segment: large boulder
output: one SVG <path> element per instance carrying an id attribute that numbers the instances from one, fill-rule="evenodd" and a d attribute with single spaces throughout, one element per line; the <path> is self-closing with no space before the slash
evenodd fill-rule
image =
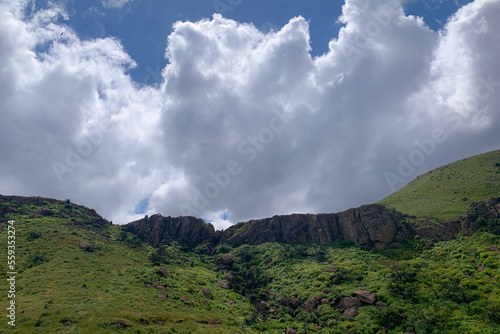
<path id="1" fill-rule="evenodd" d="M 156 274 L 162 277 L 167 278 L 169 277 L 169 274 L 166 268 L 167 267 L 162 267 L 155 271 Z"/>
<path id="2" fill-rule="evenodd" d="M 355 290 L 353 293 L 360 301 L 366 304 L 371 304 L 369 305 L 375 304 L 377 298 L 376 294 L 368 291 L 360 290 Z"/>
<path id="3" fill-rule="evenodd" d="M 207 287 L 203 287 L 202 289 L 203 295 L 204 293 L 205 298 L 210 299 L 212 299 L 212 295 L 211 290 Z"/>
<path id="4" fill-rule="evenodd" d="M 234 255 L 230 253 L 226 254 L 223 254 L 221 257 L 221 261 L 224 265 L 228 266 L 235 262 L 236 259 Z"/>
<path id="5" fill-rule="evenodd" d="M 317 299 L 315 298 L 309 298 L 303 302 L 302 306 L 301 306 L 303 310 L 310 313 L 312 312 L 318 307 L 319 303 Z"/>
<path id="6" fill-rule="evenodd" d="M 338 306 L 338 308 L 343 309 L 354 308 L 361 307 L 362 305 L 361 301 L 356 297 L 343 297 L 340 302 Z"/>
<path id="7" fill-rule="evenodd" d="M 229 285 L 226 282 L 219 280 L 217 282 L 220 288 L 225 289 L 230 289 Z"/>
<path id="8" fill-rule="evenodd" d="M 343 312 L 343 316 L 347 318 L 353 318 L 357 316 L 358 315 L 358 311 L 354 309 L 348 309 Z"/>

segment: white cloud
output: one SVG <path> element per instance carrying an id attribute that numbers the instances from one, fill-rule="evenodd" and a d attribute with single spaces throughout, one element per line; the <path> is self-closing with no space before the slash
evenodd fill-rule
<path id="1" fill-rule="evenodd" d="M 103 0 L 102 3 L 103 7 L 108 8 L 121 8 L 133 0 Z"/>
<path id="2" fill-rule="evenodd" d="M 106 217 L 120 224 L 136 218 L 134 207 L 145 198 L 149 198 L 148 214 L 183 215 L 190 213 L 213 220 L 217 228 L 227 227 L 229 220 L 221 214 L 230 209 L 232 221 L 296 212 L 332 212 L 380 199 L 391 191 L 383 174 L 388 171 L 398 176 L 399 158 L 415 158 L 416 141 L 427 142 L 436 129 L 441 129 L 447 141 L 435 144 L 434 153 L 427 157 L 395 186 L 402 186 L 418 173 L 472 154 L 498 148 L 500 57 L 499 25 L 500 1 L 478 0 L 460 9 L 440 33 L 433 32 L 418 18 L 405 15 L 399 1 L 347 0 L 340 20 L 344 26 L 326 54 L 316 58 L 310 56 L 308 23 L 301 17 L 292 18 L 280 31 L 263 33 L 250 24 L 241 24 L 218 15 L 200 22 L 177 22 L 168 38 L 168 65 L 163 69 L 161 87 L 138 86 L 126 72 L 136 65 L 116 39 L 81 40 L 75 32 L 56 22 L 65 12 L 55 7 L 27 19 L 20 4 L 0 0 L 0 94 L 2 159 L 0 163 L 0 193 L 50 196 L 75 201 L 95 208 Z"/>

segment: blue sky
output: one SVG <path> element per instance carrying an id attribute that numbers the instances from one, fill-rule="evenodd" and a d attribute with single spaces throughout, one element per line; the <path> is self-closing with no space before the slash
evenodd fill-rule
<path id="1" fill-rule="evenodd" d="M 83 38 L 117 37 L 121 41 L 126 50 L 136 62 L 138 67 L 129 71 L 134 80 L 143 84 L 155 84 L 160 80 L 161 71 L 167 63 L 164 54 L 168 36 L 172 31 L 173 24 L 177 21 L 198 21 L 203 18 L 211 18 L 214 13 L 219 12 L 225 17 L 239 22 L 252 23 L 261 31 L 279 30 L 292 18 L 300 15 L 310 22 L 310 28 L 312 55 L 317 56 L 327 52 L 330 40 L 337 37 L 341 24 L 336 22 L 342 11 L 343 1 L 333 0 L 316 0 L 312 1 L 296 0 L 221 0 L 217 1 L 193 0 L 133 0 L 118 8 L 114 7 L 109 8 L 104 6 L 102 0 L 76 1 L 65 0 L 65 4 L 70 14 L 70 20 L 63 22 L 73 28 Z M 405 13 L 423 17 L 425 21 L 436 32 L 443 27 L 447 20 L 457 9 L 472 0 L 441 0 L 437 1 L 409 0 L 405 7 Z M 35 1 L 36 8 L 44 8 L 48 4 L 43 1 Z M 229 3 L 238 4 L 234 6 Z"/>

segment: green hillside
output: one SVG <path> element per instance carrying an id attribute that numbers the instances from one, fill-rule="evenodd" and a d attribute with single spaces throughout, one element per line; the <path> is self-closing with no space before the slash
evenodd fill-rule
<path id="1" fill-rule="evenodd" d="M 380 201 L 379 203 L 395 209 L 404 213 L 415 215 L 419 218 L 428 218 L 442 221 L 452 218 L 456 218 L 467 210 L 471 202 L 484 200 L 493 197 L 500 197 L 500 150 L 498 150 L 465 159 L 443 166 L 418 177 L 400 190 Z"/>
<path id="2" fill-rule="evenodd" d="M 94 211 L 67 202 L 40 199 L 34 204 L 8 202 L 0 203 L 0 247 L 6 255 L 9 220 L 13 218 L 16 235 L 16 327 L 10 327 L 4 314 L 0 327 L 0 333 L 229 333 L 288 333 L 373 334 L 414 332 L 419 333 L 465 333 L 492 334 L 500 332 L 500 265 L 499 236 L 485 232 L 477 233 L 472 237 L 434 244 L 417 237 L 396 250 L 376 251 L 362 250 L 344 242 L 328 245 L 287 245 L 275 243 L 234 248 L 223 245 L 212 251 L 203 246 L 193 249 L 183 249 L 174 243 L 156 251 L 133 235 L 99 218 Z M 8 306 L 7 261 L 2 254 L 0 265 L 0 305 L 4 312 Z M 360 302 L 355 290 L 364 290 L 372 300 Z M 201 290 L 206 287 L 211 290 L 211 296 L 206 296 Z M 158 270 L 164 268 L 168 275 Z"/>

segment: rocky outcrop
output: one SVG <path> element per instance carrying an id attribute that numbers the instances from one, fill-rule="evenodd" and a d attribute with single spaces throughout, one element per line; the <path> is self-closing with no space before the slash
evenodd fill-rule
<path id="1" fill-rule="evenodd" d="M 411 227 L 402 221 L 406 218 L 402 213 L 390 210 L 381 205 L 375 204 L 361 206 L 360 208 L 352 209 L 336 214 L 295 214 L 250 221 L 246 223 L 239 223 L 222 232 L 221 241 L 226 244 L 235 247 L 245 244 L 255 245 L 267 242 L 278 242 L 292 244 L 312 243 L 325 244 L 332 242 L 344 240 L 350 240 L 358 246 L 369 249 L 382 249 L 395 242 L 408 240 L 413 234 Z"/>
<path id="2" fill-rule="evenodd" d="M 483 201 L 471 203 L 469 210 L 458 218 L 449 220 L 441 224 L 430 220 L 424 222 L 420 222 L 418 226 L 414 226 L 414 230 L 417 235 L 432 240 L 436 242 L 441 241 L 448 241 L 454 239 L 456 234 L 461 233 L 466 236 L 470 236 L 476 232 L 481 226 L 481 221 L 500 219 L 500 198 L 490 198 L 490 199 Z"/>
<path id="3" fill-rule="evenodd" d="M 256 220 L 237 224 L 223 231 L 215 231 L 214 227 L 200 219 L 192 217 L 183 217 L 175 218 L 156 215 L 132 222 L 124 226 L 125 230 L 135 234 L 152 246 L 157 247 L 176 241 L 183 246 L 194 247 L 204 244 L 212 245 L 223 244 L 235 247 L 245 244 L 256 245 L 268 242 L 278 242 L 292 244 L 312 243 L 325 244 L 338 241 L 349 240 L 358 246 L 369 249 L 384 249 L 389 245 L 408 240 L 414 234 L 410 226 L 404 222 L 406 216 L 399 212 L 388 209 L 381 205 L 373 204 L 335 214 L 294 214 Z"/>
<path id="4" fill-rule="evenodd" d="M 459 220 L 461 229 L 464 235 L 470 236 L 477 231 L 481 224 L 479 221 L 480 219 L 487 220 L 493 220 L 500 219 L 500 198 L 491 198 L 487 200 L 479 202 L 473 202 L 470 207 L 467 213 L 461 216 Z"/>
<path id="5" fill-rule="evenodd" d="M 218 237 L 212 224 L 207 224 L 201 219 L 193 217 L 164 217 L 160 215 L 153 215 L 130 223 L 124 226 L 125 230 L 138 236 L 152 246 L 156 248 L 162 245 L 170 244 L 173 241 L 177 241 L 180 245 L 188 247 L 195 247 L 204 243 L 214 244 L 218 243 Z"/>

